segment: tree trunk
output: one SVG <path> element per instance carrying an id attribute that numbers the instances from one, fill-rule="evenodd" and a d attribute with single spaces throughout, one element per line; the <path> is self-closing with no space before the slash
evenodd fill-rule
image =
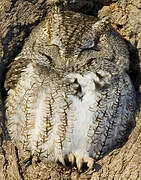
<path id="1" fill-rule="evenodd" d="M 4 72 L 7 66 L 15 57 L 20 51 L 24 43 L 25 38 L 29 35 L 31 31 L 44 17 L 48 9 L 47 2 L 46 0 L 29 1 L 19 0 L 16 1 L 12 0 L 1 0 L 0 5 L 0 77 L 1 87 L 0 92 L 2 95 L 3 99 L 0 97 L 0 180 L 11 180 L 18 179 L 16 180 L 24 179 L 28 180 L 35 179 L 43 180 L 48 179 L 57 180 L 70 179 L 75 180 L 80 179 L 103 180 L 123 180 L 141 180 L 141 115 L 140 112 L 136 120 L 136 125 L 125 145 L 121 148 L 115 150 L 100 160 L 95 163 L 94 171 L 86 173 L 79 173 L 75 167 L 71 168 L 64 168 L 61 164 L 53 163 L 46 163 L 42 162 L 37 159 L 31 159 L 28 152 L 21 157 L 18 156 L 18 151 L 8 138 L 4 118 L 4 108 L 2 100 L 4 99 L 5 93 L 3 89 L 3 84 L 6 71 Z M 97 6 L 93 6 L 89 13 L 96 14 L 101 18 L 105 16 L 110 16 L 111 22 L 124 38 L 128 40 L 129 50 L 131 54 L 131 77 L 135 86 L 138 91 L 140 84 L 140 77 L 139 72 L 140 68 L 139 64 L 139 60 L 141 60 L 141 31 L 140 33 L 141 25 L 141 4 L 140 0 L 120 0 L 115 3 L 115 0 L 102 0 L 94 0 Z M 140 97 L 138 92 L 138 102 L 140 103 Z M 27 162 L 27 157 L 29 158 Z"/>

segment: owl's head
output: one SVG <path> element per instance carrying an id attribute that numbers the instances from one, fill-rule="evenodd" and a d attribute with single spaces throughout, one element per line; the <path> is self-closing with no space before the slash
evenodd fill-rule
<path id="1" fill-rule="evenodd" d="M 105 59 L 111 61 L 116 64 L 123 70 L 128 69 L 129 59 L 128 51 L 124 42 L 120 35 L 110 26 L 108 21 L 106 18 L 99 20 L 95 17 L 82 14 L 70 11 L 63 11 L 56 7 L 54 7 L 47 15 L 46 19 L 37 26 L 32 32 L 28 40 L 25 44 L 22 53 L 26 56 L 30 57 L 35 63 L 45 66 L 49 68 L 59 69 L 63 71 L 77 71 L 80 69 L 90 67 L 93 61 Z"/>

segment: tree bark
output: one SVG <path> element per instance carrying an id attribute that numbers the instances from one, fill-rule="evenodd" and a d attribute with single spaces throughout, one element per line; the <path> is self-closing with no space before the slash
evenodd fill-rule
<path id="1" fill-rule="evenodd" d="M 0 92 L 0 180 L 24 180 L 36 179 L 43 180 L 47 179 L 58 180 L 68 180 L 70 179 L 75 180 L 80 179 L 103 180 L 141 180 L 141 114 L 139 113 L 136 119 L 136 126 L 132 132 L 128 140 L 124 146 L 113 151 L 102 159 L 96 162 L 94 170 L 88 173 L 79 173 L 75 167 L 71 168 L 64 168 L 61 164 L 53 163 L 48 163 L 42 162 L 37 159 L 31 159 L 29 151 L 24 153 L 23 157 L 19 157 L 17 148 L 10 141 L 7 133 L 4 119 L 4 108 L 3 104 L 5 93 L 3 87 L 4 79 L 7 67 L 20 51 L 23 45 L 25 40 L 29 35 L 31 31 L 44 17 L 48 9 L 47 0 L 36 0 L 32 1 L 26 0 L 1 0 L 0 5 L 0 81 L 1 85 Z M 138 93 L 137 98 L 138 103 L 140 104 L 140 96 L 138 90 L 140 86 L 140 73 L 141 47 L 141 34 L 139 29 L 141 29 L 141 5 L 140 0 L 120 0 L 116 2 L 108 0 L 95 0 L 94 2 L 98 4 L 98 6 L 93 6 L 94 10 L 89 12 L 97 12 L 97 15 L 101 18 L 108 15 L 113 25 L 127 41 L 131 55 L 131 77 Z"/>

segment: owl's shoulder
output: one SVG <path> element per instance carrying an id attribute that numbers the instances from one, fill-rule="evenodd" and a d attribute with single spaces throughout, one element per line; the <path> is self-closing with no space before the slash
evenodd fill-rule
<path id="1" fill-rule="evenodd" d="M 6 75 L 6 77 L 5 86 L 6 90 L 13 89 L 15 88 L 17 83 L 18 83 L 18 81 L 20 78 L 22 73 L 27 66 L 30 62 L 31 61 L 27 58 L 17 57 L 18 58 L 14 58 L 16 59 L 10 64 L 9 69 Z"/>

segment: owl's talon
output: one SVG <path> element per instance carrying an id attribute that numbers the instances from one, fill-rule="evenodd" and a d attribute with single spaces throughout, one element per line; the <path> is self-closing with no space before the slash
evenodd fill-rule
<path id="1" fill-rule="evenodd" d="M 88 170 L 91 170 L 93 168 L 94 164 L 94 159 L 89 157 L 85 158 L 84 157 L 84 161 L 88 163 L 87 164 Z"/>
<path id="2" fill-rule="evenodd" d="M 61 156 L 59 156 L 58 159 L 58 161 L 64 165 L 65 168 L 66 166 L 66 164 L 63 157 Z"/>
<path id="3" fill-rule="evenodd" d="M 83 158 L 79 158 L 76 160 L 76 164 L 79 172 L 80 171 L 81 172 L 83 164 L 86 163 L 88 168 L 86 172 L 84 173 L 88 173 L 93 170 L 94 165 L 94 161 L 95 162 L 93 158 L 89 157 L 85 157 Z"/>
<path id="4" fill-rule="evenodd" d="M 70 163 L 71 162 L 72 167 L 73 166 L 75 161 L 75 157 L 73 153 L 71 153 L 68 155 L 68 159 Z"/>
<path id="5" fill-rule="evenodd" d="M 84 159 L 80 158 L 76 160 L 76 164 L 79 172 L 80 171 L 81 173 L 81 169 L 83 164 L 83 160 Z"/>

